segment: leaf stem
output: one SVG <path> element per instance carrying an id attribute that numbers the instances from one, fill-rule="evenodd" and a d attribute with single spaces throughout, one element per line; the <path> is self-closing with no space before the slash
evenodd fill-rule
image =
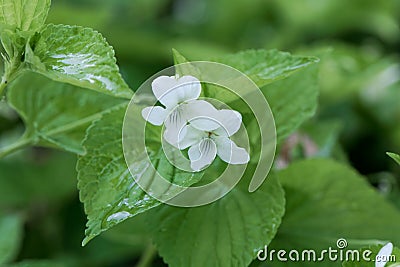
<path id="1" fill-rule="evenodd" d="M 136 267 L 149 267 L 152 262 L 154 258 L 157 254 L 157 250 L 156 250 L 155 246 L 150 243 L 142 255 Z"/>
<path id="2" fill-rule="evenodd" d="M 28 138 L 21 138 L 20 140 L 4 148 L 0 149 L 0 159 L 5 157 L 10 154 L 29 145 L 30 145 L 32 140 Z"/>
<path id="3" fill-rule="evenodd" d="M 5 77 L 4 76 L 1 80 L 0 87 L 0 100 L 3 95 L 4 90 L 7 86 L 7 81 Z"/>
<path id="4" fill-rule="evenodd" d="M 24 64 L 22 64 L 20 60 L 21 56 L 20 54 L 16 54 L 11 60 L 7 60 L 3 55 L 3 57 L 5 61 L 4 69 L 4 73 L 1 80 L 0 89 L 0 98 L 3 96 L 5 89 L 10 82 L 11 82 L 24 72 Z"/>

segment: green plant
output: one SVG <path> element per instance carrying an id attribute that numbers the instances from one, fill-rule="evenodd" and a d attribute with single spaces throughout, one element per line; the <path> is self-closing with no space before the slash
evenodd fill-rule
<path id="1" fill-rule="evenodd" d="M 4 73 L 0 87 L 0 95 L 5 95 L 6 103 L 20 115 L 25 125 L 25 132 L 19 140 L 0 149 L 0 159 L 28 146 L 49 147 L 78 154 L 77 172 L 79 193 L 88 219 L 84 245 L 100 234 L 132 217 L 139 217 L 146 222 L 132 226 L 143 226 L 147 238 L 155 243 L 143 253 L 142 266 L 150 264 L 155 249 L 169 266 L 234 266 L 263 265 L 256 260 L 257 252 L 267 245 L 275 249 L 310 248 L 321 250 L 335 243 L 338 238 L 346 236 L 351 246 L 373 245 L 381 240 L 388 240 L 400 244 L 400 234 L 392 231 L 400 220 L 400 212 L 369 185 L 363 177 L 345 163 L 327 159 L 332 153 L 323 154 L 324 159 L 307 159 L 307 153 L 300 155 L 301 160 L 293 163 L 289 160 L 286 169 L 274 168 L 262 186 L 251 194 L 246 190 L 257 164 L 252 160 L 260 155 L 260 137 L 257 123 L 250 111 L 235 95 L 222 94 L 212 86 L 206 87 L 206 96 L 220 100 L 241 112 L 244 124 L 250 133 L 250 162 L 242 180 L 228 195 L 214 203 L 194 208 L 177 208 L 162 203 L 146 194 L 134 181 L 133 176 L 151 175 L 138 158 L 136 173 L 129 172 L 124 157 L 122 145 L 122 130 L 125 113 L 130 100 L 134 93 L 120 75 L 113 49 L 97 31 L 79 26 L 45 24 L 51 0 L 21 1 L 4 0 L 0 4 L 1 41 L 3 47 Z M 311 137 L 313 130 L 299 127 L 316 113 L 318 100 L 318 61 L 317 57 L 297 56 L 275 50 L 248 50 L 216 58 L 202 58 L 234 67 L 250 77 L 268 101 L 274 115 L 279 153 L 285 150 L 287 138 L 298 131 L 306 131 Z M 210 173 L 222 171 L 227 165 L 217 159 L 210 170 L 190 175 L 172 166 L 160 151 L 161 144 L 158 130 L 150 127 L 151 134 L 147 151 L 158 170 L 163 172 L 168 180 L 177 184 L 189 186 L 199 182 Z M 5 235 L 7 243 L 0 242 L 0 263 L 9 263 L 17 251 L 23 216 L 5 215 L 0 222 L 0 235 Z M 190 62 L 174 49 L 173 55 L 176 65 Z M 337 142 L 333 136 L 329 141 L 333 147 Z M 195 70 L 189 69 L 186 74 L 196 75 Z M 328 132 L 337 126 L 327 124 Z M 390 154 L 397 162 L 399 156 Z M 276 262 L 274 266 L 285 264 Z M 324 266 L 332 266 L 327 261 Z"/>

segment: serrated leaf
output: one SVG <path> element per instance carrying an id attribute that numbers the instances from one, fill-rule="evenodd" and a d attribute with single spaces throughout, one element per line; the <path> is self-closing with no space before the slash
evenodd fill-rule
<path id="1" fill-rule="evenodd" d="M 1 23 L 0 25 L 0 33 L 1 45 L 4 50 L 1 54 L 2 58 L 4 62 L 4 71 L 2 79 L 2 88 L 0 88 L 0 96 L 3 96 L 3 91 L 7 85 L 11 82 L 23 72 L 25 65 L 22 61 L 25 48 L 27 41 L 31 36 L 32 32 L 25 32 L 18 30 L 5 28 L 1 28 Z"/>
<path id="2" fill-rule="evenodd" d="M 33 40 L 31 46 L 26 46 L 26 61 L 30 64 L 30 68 L 34 71 L 38 72 L 56 81 L 68 83 L 118 97 L 130 99 L 133 93 L 120 75 L 118 66 L 117 66 L 113 48 L 109 45 L 101 34 L 91 29 L 78 26 L 58 25 L 49 24 L 42 30 L 37 38 Z"/>
<path id="3" fill-rule="evenodd" d="M 238 53 L 228 55 L 216 58 L 210 60 L 213 61 L 231 66 L 247 75 L 248 77 L 260 87 L 264 87 L 266 85 L 287 77 L 300 70 L 319 61 L 319 59 L 315 57 L 299 56 L 294 56 L 287 52 L 283 52 L 276 50 L 246 50 Z M 181 54 L 177 50 L 173 49 L 174 64 L 181 64 L 190 62 Z M 187 74 L 193 74 L 193 68 L 185 70 Z M 190 66 L 189 64 L 185 66 Z"/>
<path id="4" fill-rule="evenodd" d="M 151 211 L 148 216 L 150 225 L 153 230 L 154 240 L 164 261 L 171 267 L 183 267 L 187 266 L 196 267 L 210 266 L 229 267 L 248 266 L 256 256 L 257 251 L 261 249 L 273 239 L 280 224 L 284 211 L 284 193 L 276 177 L 272 176 L 255 192 L 250 194 L 247 190 L 247 184 L 242 182 L 227 195 L 221 199 L 208 205 L 194 208 L 180 208 L 164 206 Z"/>
<path id="5" fill-rule="evenodd" d="M 77 168 L 78 172 L 78 187 L 80 191 L 80 198 L 84 205 L 88 220 L 85 240 L 83 241 L 84 245 L 102 232 L 123 221 L 161 204 L 160 202 L 146 194 L 135 181 L 128 169 L 124 157 L 122 143 L 122 129 L 126 109 L 126 105 L 117 108 L 105 114 L 88 129 L 87 136 L 83 144 L 86 151 L 85 155 L 79 157 Z M 147 147 L 147 152 L 154 161 L 154 166 L 157 166 L 157 170 L 166 174 L 165 178 L 174 183 L 181 185 L 188 186 L 198 181 L 201 177 L 201 173 L 192 174 L 174 168 L 168 161 L 160 148 L 161 144 L 152 142 L 152 146 Z M 138 154 L 137 160 L 131 166 L 137 178 L 146 177 L 151 178 L 154 174 L 149 167 L 147 160 L 142 157 L 143 151 L 131 151 Z M 144 120 L 141 117 L 133 119 Z"/>
<path id="6" fill-rule="evenodd" d="M 181 54 L 176 50 L 172 49 L 173 56 L 176 74 L 177 74 L 181 76 L 187 75 L 191 75 L 198 78 L 199 79 L 201 79 L 201 74 L 199 70 L 194 65 L 190 64 L 188 60 Z"/>
<path id="7" fill-rule="evenodd" d="M 217 59 L 217 62 L 225 64 L 237 69 L 249 76 L 260 88 L 269 104 L 274 116 L 277 132 L 277 141 L 280 142 L 295 130 L 305 121 L 314 115 L 317 107 L 318 85 L 317 68 L 311 65 L 318 62 L 318 58 L 310 57 L 292 56 L 291 54 L 274 50 L 250 50 L 230 55 Z M 232 107 L 237 107 L 241 113 L 246 109 L 241 108 L 237 95 L 231 92 L 212 85 L 205 85 L 203 87 L 207 97 L 214 98 L 228 104 Z M 186 75 L 188 74 L 201 75 L 191 64 L 180 65 L 176 70 Z M 185 63 L 188 61 L 174 49 L 174 57 L 175 63 Z"/>
<path id="8" fill-rule="evenodd" d="M 400 213 L 370 186 L 364 178 L 348 167 L 330 160 L 322 159 L 314 159 L 293 163 L 286 169 L 278 173 L 286 194 L 286 214 L 276 237 L 272 243 L 270 249 L 284 249 L 288 251 L 292 249 L 314 249 L 318 251 L 332 247 L 336 248 L 336 243 L 339 238 L 346 238 L 350 247 L 365 245 L 374 240 L 387 240 L 400 244 L 400 234 L 398 230 L 398 221 L 400 221 Z M 313 266 L 317 263 L 301 262 L 299 266 Z M 285 266 L 286 263 L 274 261 L 274 266 Z M 323 266 L 338 266 L 333 262 L 326 262 Z"/>
<path id="9" fill-rule="evenodd" d="M 275 122 L 277 133 L 277 141 L 279 143 L 298 128 L 301 124 L 313 116 L 316 111 L 318 103 L 318 90 L 317 67 L 310 67 L 287 78 L 268 85 L 261 89 L 266 98 L 272 110 Z"/>
<path id="10" fill-rule="evenodd" d="M 260 87 L 264 87 L 266 85 L 279 80 L 285 78 L 302 69 L 319 61 L 318 58 L 312 57 L 294 56 L 289 53 L 276 50 L 248 50 L 216 59 L 216 61 L 233 67 L 243 72 Z"/>
<path id="11" fill-rule="evenodd" d="M 24 121 L 26 126 L 26 131 L 22 140 L 28 144 L 50 147 L 56 147 L 79 154 L 84 152 L 81 143 L 84 138 L 86 130 L 93 120 L 98 119 L 103 111 L 113 107 L 124 102 L 125 100 L 111 97 L 67 84 L 59 83 L 48 79 L 39 74 L 31 73 L 26 73 L 10 85 L 8 92 L 8 102 L 20 115 Z"/>
<path id="12" fill-rule="evenodd" d="M 2 0 L 0 3 L 0 23 L 2 23 L 10 26 L 14 26 L 18 29 L 24 31 L 38 31 L 43 25 L 47 17 L 50 8 L 51 2 L 50 0 Z"/>
<path id="13" fill-rule="evenodd" d="M 311 57 L 298 57 L 285 53 L 274 50 L 268 51 L 259 50 L 244 52 L 223 58 L 219 62 L 229 65 L 241 71 L 247 75 L 260 87 L 262 92 L 267 100 L 274 116 L 278 143 L 288 136 L 300 126 L 305 121 L 312 117 L 315 113 L 318 104 L 317 100 L 318 94 L 318 86 L 317 67 L 309 66 L 315 63 L 318 59 Z"/>
<path id="14" fill-rule="evenodd" d="M 373 245 L 375 246 L 370 246 L 367 248 L 363 248 L 359 250 L 360 252 L 360 261 L 351 261 L 351 260 L 343 262 L 342 265 L 344 267 L 376 267 L 376 260 L 383 260 L 375 258 L 378 254 L 383 245 Z M 394 260 L 395 261 L 388 261 L 385 266 L 390 267 L 396 267 L 400 266 L 400 249 L 396 247 L 393 247 L 392 256 Z M 371 260 L 369 261 L 368 261 L 362 257 L 363 253 L 368 250 L 372 253 L 367 257 Z M 387 256 L 391 256 L 389 255 L 384 255 Z"/>
<path id="15" fill-rule="evenodd" d="M 3 29 L 0 33 L 2 47 L 4 51 L 8 56 L 8 57 L 3 56 L 2 60 L 3 59 L 5 63 L 9 63 L 10 59 L 21 55 L 21 51 L 23 51 L 26 41 L 25 37 L 23 33 L 18 31 L 16 32 L 13 31 L 8 29 Z"/>
<path id="16" fill-rule="evenodd" d="M 400 164 L 400 156 L 394 153 L 392 153 L 388 152 L 387 155 L 388 155 L 399 164 Z"/>
<path id="17" fill-rule="evenodd" d="M 10 262 L 17 254 L 19 249 L 22 238 L 23 230 L 23 225 L 21 217 L 17 215 L 13 215 L 3 216 L 0 215 L 0 265 Z"/>

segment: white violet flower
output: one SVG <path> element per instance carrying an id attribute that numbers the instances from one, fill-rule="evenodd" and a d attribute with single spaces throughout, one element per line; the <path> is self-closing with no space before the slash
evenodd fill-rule
<path id="1" fill-rule="evenodd" d="M 248 152 L 243 148 L 239 147 L 229 138 L 239 130 L 242 122 L 242 118 L 240 113 L 236 111 L 224 109 L 218 110 L 210 104 L 206 109 L 196 110 L 197 114 L 191 114 L 193 120 L 181 130 L 185 135 L 180 138 L 179 149 L 183 150 L 189 147 L 188 154 L 191 164 L 191 168 L 195 171 L 200 171 L 212 163 L 217 155 L 224 161 L 230 164 L 246 164 L 250 159 Z"/>
<path id="2" fill-rule="evenodd" d="M 201 100 L 197 100 L 201 93 L 201 85 L 199 80 L 192 76 L 184 76 L 180 77 L 170 76 L 161 76 L 152 81 L 152 90 L 157 100 L 166 107 L 157 106 L 147 107 L 142 110 L 142 115 L 146 121 L 150 122 L 151 124 L 159 126 L 163 124 L 165 125 L 164 139 L 172 145 L 176 146 L 179 140 L 176 138 L 184 136 L 184 132 L 181 132 L 182 129 L 190 119 L 190 115 L 193 114 L 192 109 L 198 110 L 209 108 L 210 104 L 208 102 Z M 176 134 L 180 132 L 181 134 Z"/>

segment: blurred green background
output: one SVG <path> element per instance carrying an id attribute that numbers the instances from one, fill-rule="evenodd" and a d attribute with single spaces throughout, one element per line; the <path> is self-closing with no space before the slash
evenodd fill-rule
<path id="1" fill-rule="evenodd" d="M 188 0 L 54 0 L 47 22 L 91 27 L 102 33 L 114 48 L 124 78 L 134 90 L 151 75 L 172 64 L 171 48 L 175 48 L 191 60 L 206 60 L 220 55 L 245 49 L 272 48 L 303 55 L 314 55 L 320 57 L 320 105 L 316 117 L 297 132 L 318 145 L 319 151 L 316 156 L 331 157 L 347 162 L 368 177 L 369 181 L 384 195 L 400 208 L 399 168 L 384 152 L 391 151 L 400 153 L 400 66 L 399 62 L 400 32 L 400 1 L 389 0 Z M 143 249 L 149 245 L 141 217 L 134 218 L 97 238 L 84 248 L 80 247 L 86 221 L 76 188 L 75 155 L 35 148 L 22 151 L 0 161 L 0 213 L 17 214 L 11 218 L 2 219 L 0 223 L 9 227 L 9 231 L 23 232 L 17 249 L 9 256 L 17 261 L 52 259 L 51 264 L 39 266 L 133 266 L 138 260 Z M 22 123 L 16 115 L 1 103 L 0 108 L 0 146 L 16 138 L 23 130 Z M 300 141 L 295 147 L 289 147 L 290 161 L 306 156 Z M 162 260 L 158 259 L 154 266 L 162 266 Z"/>

